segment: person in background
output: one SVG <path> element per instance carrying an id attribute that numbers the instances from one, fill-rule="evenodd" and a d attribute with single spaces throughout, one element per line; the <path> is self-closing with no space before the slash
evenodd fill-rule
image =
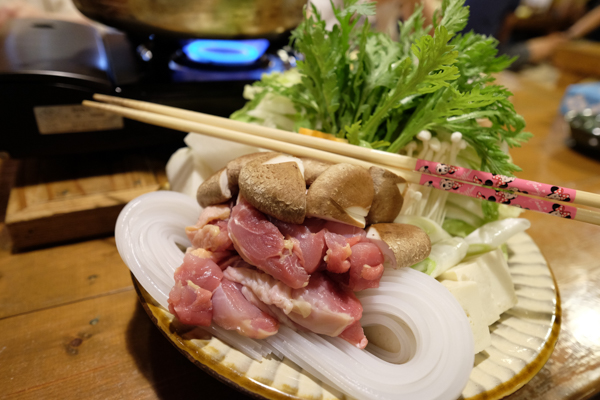
<path id="1" fill-rule="evenodd" d="M 92 22 L 81 14 L 70 0 L 62 0 L 56 1 L 51 4 L 45 4 L 46 2 L 22 0 L 0 0 L 0 28 L 12 20 L 20 18 L 42 18 L 57 19 L 80 23 L 84 23 L 91 24 Z M 50 12 L 46 7 L 52 10 Z"/>
<path id="2" fill-rule="evenodd" d="M 397 23 L 403 11 L 402 6 L 407 3 L 413 4 L 416 0 L 375 0 L 376 4 L 376 15 L 368 18 L 374 28 L 379 31 L 389 33 L 395 40 L 397 37 Z M 310 0 L 308 11 L 310 12 L 310 6 L 313 5 L 317 8 L 322 19 L 326 21 L 326 25 L 329 30 L 336 22 L 332 8 L 332 4 L 336 7 L 343 7 L 344 0 Z M 360 2 L 375 1 L 373 0 L 364 0 Z"/>
<path id="3" fill-rule="evenodd" d="M 465 6 L 470 6 L 470 17 L 464 32 L 474 31 L 476 33 L 492 36 L 499 40 L 499 52 L 517 58 L 510 68 L 514 70 L 521 68 L 527 64 L 537 64 L 550 58 L 559 46 L 569 41 L 568 35 L 562 32 L 556 32 L 522 41 L 516 42 L 511 40 L 512 29 L 516 18 L 514 13 L 521 0 L 465 0 Z"/>
<path id="4" fill-rule="evenodd" d="M 567 36 L 571 39 L 575 39 L 584 38 L 595 41 L 600 41 L 600 0 L 590 0 L 584 5 L 584 9 L 579 16 L 579 18 L 576 22 L 572 24 L 566 32 Z"/>
<path id="5" fill-rule="evenodd" d="M 376 4 L 376 15 L 368 18 L 374 28 L 378 31 L 387 33 L 396 41 L 398 37 L 398 21 L 406 18 L 411 15 L 417 5 L 422 0 L 375 0 Z M 321 16 L 327 23 L 327 28 L 330 29 L 336 22 L 331 6 L 332 2 L 337 8 L 343 6 L 343 0 L 310 0 L 309 3 L 313 5 L 318 9 Z M 426 18 L 426 23 L 430 24 L 433 13 L 436 6 L 433 1 L 428 0 L 422 4 L 425 6 L 424 15 Z M 365 2 L 374 0 L 364 0 Z"/>
<path id="6" fill-rule="evenodd" d="M 512 29 L 516 20 L 515 11 L 520 4 L 520 0 L 466 0 L 464 5 L 470 7 L 470 17 L 463 33 L 472 31 L 476 33 L 494 37 L 499 40 L 499 50 L 501 54 L 506 54 L 511 57 L 518 56 L 510 68 L 516 70 L 528 64 L 536 64 L 550 58 L 557 48 L 571 38 L 567 33 L 557 32 L 519 42 L 512 42 L 511 37 Z M 393 37 L 398 32 L 391 27 L 397 24 L 397 19 L 404 19 L 411 15 L 417 5 L 423 5 L 423 14 L 427 24 L 431 24 L 435 10 L 439 5 L 439 0 L 379 0 L 377 6 L 377 18 L 375 25 L 379 31 L 388 31 Z"/>
<path id="7" fill-rule="evenodd" d="M 517 70 L 528 64 L 536 64 L 551 58 L 557 48 L 570 40 L 580 38 L 596 32 L 600 41 L 600 0 L 591 0 L 582 2 L 578 0 L 562 0 L 562 7 L 571 12 L 572 6 L 580 4 L 587 5 L 590 11 L 582 17 L 583 11 L 572 19 L 580 18 L 569 29 L 563 32 L 556 32 L 520 41 L 514 41 L 511 34 L 516 20 L 515 11 L 520 4 L 520 0 L 466 0 L 464 5 L 470 7 L 470 17 L 463 33 L 472 31 L 499 39 L 499 53 L 518 58 L 511 66 L 512 70 Z M 431 24 L 435 9 L 439 6 L 440 0 L 377 0 L 377 15 L 372 21 L 376 30 L 389 33 L 392 38 L 396 39 L 398 34 L 397 26 L 398 20 L 407 19 L 418 5 L 422 5 L 426 24 Z M 319 9 L 325 19 L 332 25 L 334 21 L 330 0 L 311 0 Z M 342 4 L 343 0 L 332 0 L 338 6 Z M 559 18 L 568 19 L 569 15 L 559 15 Z M 566 14 L 565 10 L 558 10 L 558 14 Z"/>

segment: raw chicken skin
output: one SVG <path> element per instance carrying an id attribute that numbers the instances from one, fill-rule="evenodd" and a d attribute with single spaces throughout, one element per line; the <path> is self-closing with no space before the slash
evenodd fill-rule
<path id="1" fill-rule="evenodd" d="M 352 291 L 343 288 L 323 273 L 316 273 L 311 276 L 309 284 L 306 288 L 292 290 L 292 297 L 308 302 L 312 306 L 310 315 L 305 316 L 295 313 L 288 314 L 291 320 L 313 332 L 330 336 L 338 336 L 348 327 L 354 323 L 359 321 L 362 316 L 362 305 Z"/>
<path id="2" fill-rule="evenodd" d="M 298 243 L 291 240 L 284 241 L 284 237 L 274 224 L 268 221 L 267 217 L 241 198 L 238 203 L 233 209 L 228 226 L 229 234 L 235 248 L 244 260 L 293 288 L 301 288 L 307 285 L 309 280 L 309 275 L 302 265 L 298 251 L 299 247 Z"/>
<path id="3" fill-rule="evenodd" d="M 204 208 L 200 214 L 197 222 L 195 226 L 200 228 L 214 221 L 219 220 L 225 220 L 229 218 L 231 213 L 231 207 L 228 205 L 215 205 Z"/>
<path id="4" fill-rule="evenodd" d="M 238 283 L 232 282 L 227 279 L 223 279 L 220 286 L 216 289 L 212 297 L 213 307 L 213 322 L 225 329 L 238 331 L 242 335 L 255 339 L 263 339 L 272 335 L 276 334 L 279 328 L 279 322 L 274 318 L 261 310 L 246 299 L 241 291 L 242 285 Z"/>
<path id="5" fill-rule="evenodd" d="M 224 271 L 224 277 L 231 280 L 242 284 L 249 289 L 260 300 L 268 305 L 275 305 L 283 310 L 293 322 L 313 332 L 330 336 L 337 336 L 354 323 L 360 320 L 362 313 L 362 306 L 352 291 L 344 289 L 331 279 L 322 273 L 317 272 L 312 275 L 309 284 L 305 288 L 295 289 L 287 288 L 282 283 L 259 271 L 246 268 L 229 268 Z"/>
<path id="6" fill-rule="evenodd" d="M 263 302 L 268 305 L 273 305 L 279 308 L 286 314 L 293 312 L 308 315 L 311 311 L 311 306 L 308 302 L 292 298 L 292 288 L 277 280 L 271 276 L 253 268 L 230 268 L 223 270 L 224 277 L 230 280 L 241 284 L 248 288 Z"/>
<path id="7" fill-rule="evenodd" d="M 263 302 L 246 286 L 242 286 L 241 292 L 248 301 L 277 320 L 282 324 L 291 328 L 295 330 L 303 331 L 307 331 L 306 329 L 295 323 L 283 312 L 283 310 L 273 305 L 268 305 Z"/>

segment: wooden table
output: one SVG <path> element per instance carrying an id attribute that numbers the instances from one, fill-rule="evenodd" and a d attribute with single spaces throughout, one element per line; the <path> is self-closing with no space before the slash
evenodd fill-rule
<path id="1" fill-rule="evenodd" d="M 243 399 L 242 395 L 202 372 L 179 353 L 152 324 L 139 304 L 127 268 L 119 257 L 112 237 L 13 254 L 6 247 L 0 250 L 0 398 L 71 399 L 129 399 L 212 398 Z M 530 233 L 551 265 L 559 285 L 563 310 L 562 330 L 554 353 L 540 373 L 509 399 L 587 399 L 600 392 L 600 227 L 528 212 L 523 215 L 532 221 Z M 575 153 L 564 145 L 565 131 L 557 112 L 563 89 L 550 89 L 508 73 L 501 80 L 515 93 L 514 104 L 527 121 L 529 130 L 536 135 L 526 147 L 512 151 L 516 163 L 524 168 L 519 177 L 600 193 L 600 162 Z"/>

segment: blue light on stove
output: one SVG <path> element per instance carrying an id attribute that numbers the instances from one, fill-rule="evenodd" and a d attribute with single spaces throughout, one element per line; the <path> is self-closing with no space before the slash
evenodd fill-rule
<path id="1" fill-rule="evenodd" d="M 190 42 L 183 47 L 183 51 L 190 60 L 201 63 L 208 63 L 224 65 L 242 65 L 251 64 L 258 60 L 265 52 L 269 45 L 269 41 L 265 39 L 241 40 L 218 40 L 199 39 Z"/>

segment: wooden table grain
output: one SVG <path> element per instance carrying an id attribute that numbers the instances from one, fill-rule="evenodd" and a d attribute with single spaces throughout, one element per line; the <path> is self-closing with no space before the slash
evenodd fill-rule
<path id="1" fill-rule="evenodd" d="M 228 386 L 210 377 L 192 364 L 172 346 L 152 324 L 139 303 L 127 268 L 118 255 L 113 236 L 19 253 L 9 251 L 6 231 L 2 231 L 0 254 L 0 399 L 168 399 L 191 398 L 214 399 L 242 399 L 247 398 Z M 589 399 L 600 393 L 600 227 L 530 212 L 522 215 L 533 222 L 529 232 L 547 259 L 556 277 L 562 300 L 563 314 L 562 329 L 554 353 L 541 371 L 526 385 L 508 398 L 512 400 L 539 399 Z M 518 112 L 525 117 L 529 129 L 535 136 L 526 146 L 512 151 L 514 162 L 524 168 L 519 177 L 600 193 L 600 162 L 565 147 L 566 129 L 558 114 L 558 107 L 564 88 L 552 88 L 507 72 L 499 78 L 514 94 L 513 101 Z M 6 199 L 0 198 L 0 206 L 6 205 Z M 6 190 L 0 189 L 0 196 L 6 196 Z M 8 182 L 0 177 L 0 186 Z"/>

